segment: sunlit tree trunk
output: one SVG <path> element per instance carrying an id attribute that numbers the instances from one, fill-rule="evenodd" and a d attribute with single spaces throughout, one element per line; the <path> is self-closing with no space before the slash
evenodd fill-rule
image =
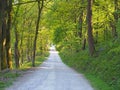
<path id="1" fill-rule="evenodd" d="M 2 0 L 0 0 L 0 70 L 1 72 L 1 68 L 2 56 Z"/>
<path id="2" fill-rule="evenodd" d="M 87 14 L 87 18 L 88 30 L 88 43 L 90 55 L 93 56 L 95 52 L 94 42 L 92 32 L 92 0 L 88 0 Z"/>
<path id="3" fill-rule="evenodd" d="M 6 54 L 7 64 L 8 68 L 12 69 L 12 63 L 11 50 L 10 39 L 11 39 L 10 35 L 11 23 L 12 15 L 11 17 L 12 5 L 12 0 L 9 0 L 8 3 L 8 8 L 9 6 L 8 11 L 8 20 L 7 25 L 6 38 Z"/>
<path id="4" fill-rule="evenodd" d="M 1 54 L 1 58 L 0 56 L 1 60 L 1 70 L 6 69 L 7 68 L 6 55 L 6 36 L 7 22 L 7 8 L 6 10 L 7 4 L 7 0 L 0 0 L 1 6 L 1 10 L 0 8 L 1 14 L 0 12 L 1 16 L 0 19 L 1 17 L 0 25 L 1 23 L 0 27 L 1 25 L 1 29 L 0 32 L 1 30 L 0 34 L 1 33 L 0 37 L 1 43 L 0 41 L 0 46 L 1 52 L 0 50 Z"/>

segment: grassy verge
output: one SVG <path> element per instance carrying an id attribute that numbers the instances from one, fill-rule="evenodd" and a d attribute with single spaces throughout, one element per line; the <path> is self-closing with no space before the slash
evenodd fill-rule
<path id="1" fill-rule="evenodd" d="M 3 89 L 9 86 L 13 84 L 11 83 L 24 72 L 27 70 L 31 69 L 32 67 L 30 66 L 32 66 L 31 62 L 29 62 L 24 64 L 23 64 L 20 69 L 16 71 L 17 70 L 13 70 L 9 72 L 4 73 L 0 73 L 0 90 L 5 90 Z M 43 61 L 47 59 L 45 58 L 49 56 L 48 52 L 46 55 L 42 56 L 36 56 L 36 62 L 35 60 L 36 66 L 36 67 L 40 65 L 40 63 L 41 65 Z M 21 71 L 22 71 L 22 72 L 21 73 Z"/>
<path id="2" fill-rule="evenodd" d="M 108 85 L 101 79 L 95 75 L 87 73 L 84 73 L 85 77 L 88 79 L 95 90 L 113 90 L 111 89 L 113 88 Z"/>
<path id="3" fill-rule="evenodd" d="M 98 54 L 100 55 L 96 57 L 90 57 L 88 54 L 88 50 L 77 52 L 74 51 L 72 52 L 67 49 L 61 49 L 60 54 L 61 57 L 64 63 L 73 68 L 77 71 L 84 74 L 86 77 L 91 83 L 91 84 L 95 89 L 96 90 L 120 90 L 120 72 L 118 72 L 120 68 L 119 61 L 119 55 L 113 56 L 113 54 L 107 54 L 106 55 L 107 51 L 104 51 Z"/>
<path id="4" fill-rule="evenodd" d="M 43 56 L 36 56 L 35 66 L 38 67 L 41 63 L 42 65 L 42 62 L 47 58 Z M 32 63 L 31 62 L 27 62 L 25 63 L 21 66 L 20 70 L 24 70 L 22 71 L 30 69 L 32 67 Z"/>
<path id="5" fill-rule="evenodd" d="M 2 74 L 4 73 L 0 73 L 0 90 L 4 90 L 4 88 L 10 86 L 15 79 L 15 78 L 19 76 L 20 75 L 14 72 L 8 72 L 6 73 Z"/>

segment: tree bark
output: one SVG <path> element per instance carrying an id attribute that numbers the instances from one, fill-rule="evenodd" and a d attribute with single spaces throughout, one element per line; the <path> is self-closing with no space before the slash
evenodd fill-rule
<path id="1" fill-rule="evenodd" d="M 78 34 L 81 39 L 82 37 L 82 30 L 83 18 L 83 9 L 82 7 L 81 12 L 79 18 L 79 30 Z M 82 4 L 84 4 L 84 0 L 82 0 L 81 3 Z"/>
<path id="2" fill-rule="evenodd" d="M 0 1 L 1 5 L 1 11 L 0 9 L 1 13 L 1 22 L 0 20 L 1 26 L 1 37 L 0 35 L 1 41 L 0 43 L 1 47 L 0 45 L 1 53 L 1 70 L 2 70 L 7 68 L 6 55 L 6 37 L 7 23 L 7 14 L 8 16 L 7 11 L 7 0 L 2 0 Z"/>
<path id="3" fill-rule="evenodd" d="M 21 64 L 20 62 L 21 66 L 24 62 L 23 57 L 24 59 L 23 55 L 24 57 L 23 50 L 23 29 L 22 31 L 21 39 L 20 46 L 20 58 Z"/>
<path id="4" fill-rule="evenodd" d="M 15 65 L 17 69 L 20 67 L 19 60 L 20 55 L 18 45 L 19 41 L 18 38 L 18 34 L 17 27 L 18 21 L 16 17 L 18 16 L 18 14 L 20 6 L 17 6 L 16 12 L 15 13 L 15 17 L 13 21 L 14 27 L 15 40 L 14 47 L 14 55 Z"/>
<path id="5" fill-rule="evenodd" d="M 2 68 L 1 69 L 2 56 L 2 0 L 0 0 L 0 72 Z"/>
<path id="6" fill-rule="evenodd" d="M 0 0 L 0 70 L 7 69 L 5 68 L 10 68 L 11 70 L 12 66 L 11 54 L 10 41 L 10 32 L 11 20 L 11 16 L 12 4 L 12 0 Z"/>
<path id="7" fill-rule="evenodd" d="M 37 20 L 36 29 L 34 41 L 33 50 L 33 55 L 32 64 L 33 68 L 35 65 L 35 61 L 36 49 L 37 38 L 38 36 L 39 24 L 41 17 L 41 13 L 43 8 L 44 0 L 40 1 L 41 0 L 38 0 L 38 16 Z M 41 5 L 40 7 L 40 3 L 41 1 Z"/>
<path id="8" fill-rule="evenodd" d="M 16 41 L 15 39 L 14 50 L 15 48 L 14 53 L 15 63 L 17 70 L 20 66 L 19 61 L 20 52 L 19 54 L 18 44 L 19 40 L 18 39 L 18 35 L 17 28 L 15 28 L 16 32 L 15 30 L 15 37 Z"/>
<path id="9" fill-rule="evenodd" d="M 11 21 L 12 15 L 11 17 L 12 5 L 12 0 L 9 0 L 8 5 L 8 19 L 7 26 L 6 39 L 6 54 L 7 64 L 8 68 L 12 69 L 12 62 L 11 51 L 10 38 L 10 33 L 11 25 Z"/>
<path id="10" fill-rule="evenodd" d="M 90 55 L 93 56 L 95 52 L 94 42 L 92 32 L 92 0 L 88 0 L 87 14 L 87 18 L 88 30 L 88 43 Z"/>
<path id="11" fill-rule="evenodd" d="M 84 37 L 82 48 L 82 50 L 85 50 L 86 46 L 86 38 Z"/>
<path id="12" fill-rule="evenodd" d="M 116 25 L 119 17 L 118 18 L 118 13 L 117 13 L 119 9 L 118 6 L 118 0 L 114 0 L 114 11 L 115 9 L 114 17 L 115 23 L 113 25 L 113 22 L 111 22 L 112 32 L 113 37 L 117 37 Z"/>

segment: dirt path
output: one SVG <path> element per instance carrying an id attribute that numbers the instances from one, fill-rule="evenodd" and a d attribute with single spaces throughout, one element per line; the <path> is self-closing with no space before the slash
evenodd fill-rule
<path id="1" fill-rule="evenodd" d="M 5 90 L 93 90 L 93 89 L 88 82 L 83 76 L 82 74 L 79 74 L 72 69 L 67 66 L 64 64 L 62 62 L 59 56 L 57 51 L 54 50 L 54 48 L 51 49 L 55 51 L 50 51 L 50 55 L 48 59 L 49 60 L 47 60 L 39 67 L 29 73 L 24 75 L 25 76 L 20 77 L 15 81 L 17 82 L 14 82 L 13 86 L 10 87 Z"/>

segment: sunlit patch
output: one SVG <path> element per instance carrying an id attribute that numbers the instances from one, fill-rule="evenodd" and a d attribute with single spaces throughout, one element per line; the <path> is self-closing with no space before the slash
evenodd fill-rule
<path id="1" fill-rule="evenodd" d="M 9 54 L 11 54 L 11 48 L 9 48 Z"/>
<path id="2" fill-rule="evenodd" d="M 55 54 L 59 52 L 55 51 L 50 51 L 50 53 L 55 53 Z"/>
<path id="3" fill-rule="evenodd" d="M 3 41 L 3 45 L 4 47 L 6 43 L 6 39 L 4 39 Z"/>
<path id="4" fill-rule="evenodd" d="M 49 67 L 39 67 L 42 69 L 52 69 Z"/>

